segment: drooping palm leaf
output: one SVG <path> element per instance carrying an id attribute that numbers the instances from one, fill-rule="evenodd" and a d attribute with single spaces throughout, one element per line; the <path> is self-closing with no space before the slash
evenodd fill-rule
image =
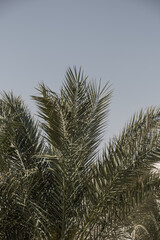
<path id="1" fill-rule="evenodd" d="M 160 162 L 159 127 L 159 109 L 154 109 L 150 108 L 144 113 L 141 111 L 139 115 L 134 117 L 122 133 L 119 138 L 115 138 L 109 145 L 107 150 L 103 152 L 102 160 L 98 162 L 93 180 L 93 184 L 91 190 L 91 199 L 94 206 L 94 211 L 91 211 L 88 217 L 90 223 L 94 222 L 93 227 L 97 222 L 99 217 L 104 219 L 109 222 L 122 221 L 131 211 L 134 207 L 141 203 L 142 199 L 155 187 L 156 182 L 159 187 L 159 178 L 150 175 L 150 172 L 154 164 Z M 85 225 L 84 230 L 84 234 L 92 224 Z M 106 227 L 107 229 L 107 222 Z"/>
<path id="2" fill-rule="evenodd" d="M 12 156 L 12 165 L 16 164 L 20 164 L 20 167 L 23 167 L 24 170 L 29 168 L 33 166 L 35 159 L 33 158 L 34 154 L 39 153 L 43 150 L 44 146 L 43 147 L 43 142 L 40 136 L 37 123 L 34 123 L 34 121 L 29 111 L 25 105 L 20 97 L 14 97 L 13 93 L 9 94 L 4 93 L 1 102 L 1 107 L 5 108 L 1 110 L 1 118 L 3 121 L 4 128 L 5 132 L 1 137 L 5 135 L 7 139 L 7 141 L 6 145 L 11 148 Z"/>
<path id="3" fill-rule="evenodd" d="M 36 204 L 38 200 L 35 195 L 31 194 L 32 190 L 36 184 L 32 181 L 35 175 L 39 174 L 38 164 L 35 155 L 43 151 L 44 148 L 42 139 L 41 139 L 37 124 L 35 123 L 20 97 L 16 97 L 11 94 L 4 93 L 0 103 L 1 128 L 0 137 L 0 150 L 1 148 L 0 157 L 1 164 L 0 181 L 0 227 L 1 239 L 32 239 L 36 230 L 37 237 L 40 234 L 45 230 L 39 225 L 42 220 L 42 215 L 43 211 L 40 211 L 41 207 Z M 39 181 L 37 177 L 35 181 Z M 37 225 L 36 221 L 40 223 Z"/>

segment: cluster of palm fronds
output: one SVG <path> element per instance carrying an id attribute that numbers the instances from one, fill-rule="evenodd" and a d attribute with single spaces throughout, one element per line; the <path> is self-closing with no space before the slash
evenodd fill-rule
<path id="1" fill-rule="evenodd" d="M 31 240 L 63 240 L 120 239 L 121 234 L 125 240 L 124 227 L 124 222 L 142 202 L 159 189 L 159 176 L 155 173 L 150 173 L 153 166 L 160 161 L 160 135 L 159 131 L 160 121 L 160 109 L 151 108 L 134 116 L 118 138 L 114 138 L 104 150 L 102 154 L 99 154 L 99 146 L 103 138 L 112 91 L 107 83 L 102 89 L 93 82 L 88 82 L 81 69 L 77 72 L 75 67 L 73 71 L 69 68 L 66 74 L 65 82 L 61 89 L 60 94 L 56 94 L 43 84 L 38 87 L 39 95 L 33 97 L 39 109 L 38 114 L 41 119 L 41 123 L 36 123 L 20 97 L 15 97 L 12 93 L 8 94 L 4 93 L 0 102 L 0 231 L 0 239 Z M 129 224 L 134 224 L 133 219 Z"/>

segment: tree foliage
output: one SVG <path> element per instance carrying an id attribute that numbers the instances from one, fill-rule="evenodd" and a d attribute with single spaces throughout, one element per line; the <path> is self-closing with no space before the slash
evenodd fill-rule
<path id="1" fill-rule="evenodd" d="M 65 80 L 59 94 L 55 93 L 44 84 L 40 84 L 38 88 L 39 96 L 33 96 L 38 108 L 38 114 L 41 120 L 36 123 L 20 96 L 16 97 L 11 93 L 3 93 L 0 103 L 0 219 L 0 239 L 49 240 L 115 239 L 121 235 L 123 223 L 142 202 L 159 188 L 159 177 L 150 171 L 160 159 L 159 129 L 160 123 L 160 112 L 158 108 L 150 108 L 135 115 L 123 130 L 119 137 L 115 137 L 103 150 L 102 155 L 99 151 L 104 134 L 108 115 L 112 92 L 108 83 L 103 87 L 88 79 L 81 70 L 69 68 L 66 73 Z"/>

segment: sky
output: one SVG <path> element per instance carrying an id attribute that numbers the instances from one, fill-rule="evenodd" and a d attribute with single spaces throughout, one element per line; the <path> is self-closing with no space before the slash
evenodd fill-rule
<path id="1" fill-rule="evenodd" d="M 113 135 L 118 135 L 134 113 L 149 106 L 160 106 L 160 0 L 47 0 L 0 0 L 0 92 L 4 91 L 8 92 L 12 90 L 17 95 L 21 95 L 33 113 L 36 112 L 35 104 L 30 96 L 37 94 L 38 83 L 43 82 L 50 87 L 53 91 L 58 92 L 64 80 L 65 72 L 69 66 L 72 67 L 75 65 L 82 68 L 89 79 L 96 79 L 97 84 L 101 78 L 103 86 L 109 80 L 113 91 L 112 100 L 105 139 L 112 138 Z"/>

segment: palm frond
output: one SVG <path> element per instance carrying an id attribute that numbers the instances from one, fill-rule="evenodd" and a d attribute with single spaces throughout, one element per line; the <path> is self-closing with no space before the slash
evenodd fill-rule
<path id="1" fill-rule="evenodd" d="M 48 211 L 54 212 L 53 224 L 55 229 L 58 224 L 59 226 L 59 235 L 63 238 L 64 236 L 71 235 L 71 229 L 77 232 L 77 219 L 81 216 L 83 209 L 81 206 L 86 190 L 88 182 L 91 178 L 91 170 L 93 166 L 98 147 L 101 141 L 105 124 L 105 118 L 108 114 L 108 110 L 111 94 L 108 84 L 101 90 L 100 85 L 98 89 L 94 83 L 87 84 L 87 79 L 81 71 L 81 68 L 78 73 L 75 68 L 73 73 L 70 67 L 66 74 L 66 81 L 61 90 L 61 94 L 59 95 L 53 92 L 43 84 L 40 85 L 39 90 L 41 96 L 33 97 L 36 101 L 39 108 L 39 116 L 43 119 L 42 126 L 46 135 L 45 136 L 51 147 L 48 155 L 44 155 L 43 157 L 48 164 L 49 168 L 44 171 L 46 185 L 49 190 L 49 195 L 45 194 L 44 198 L 51 197 L 52 195 L 53 203 Z"/>
<path id="2" fill-rule="evenodd" d="M 95 167 L 93 180 L 91 186 L 90 195 L 89 195 L 94 207 L 93 208 L 88 216 L 88 221 L 84 226 L 82 234 L 82 240 L 85 233 L 93 224 L 93 229 L 99 217 L 102 218 L 104 213 L 104 219 L 110 223 L 123 220 L 132 210 L 136 206 L 141 203 L 147 194 L 151 193 L 151 191 L 155 189 L 155 186 L 159 187 L 159 177 L 150 174 L 153 168 L 155 163 L 159 163 L 160 159 L 159 125 L 160 121 L 159 116 L 159 109 L 150 108 L 144 113 L 141 111 L 139 115 L 135 116 L 121 134 L 119 138 L 115 138 L 104 152 L 102 158 Z"/>
<path id="3" fill-rule="evenodd" d="M 25 105 L 20 97 L 14 97 L 13 93 L 7 94 L 4 92 L 3 97 L 1 101 L 1 118 L 3 121 L 3 131 L 1 131 L 1 142 L 3 146 L 5 143 L 6 154 L 8 154 L 8 159 L 13 163 L 9 166 L 16 164 L 21 164 L 19 166 L 23 168 L 24 170 L 31 167 L 34 163 L 36 159 L 33 158 L 34 154 L 40 153 L 44 148 L 43 140 L 40 136 L 40 134 L 37 123 L 35 123 L 29 111 Z M 6 139 L 5 142 L 3 135 Z M 2 129 L 2 123 L 1 126 Z"/>

